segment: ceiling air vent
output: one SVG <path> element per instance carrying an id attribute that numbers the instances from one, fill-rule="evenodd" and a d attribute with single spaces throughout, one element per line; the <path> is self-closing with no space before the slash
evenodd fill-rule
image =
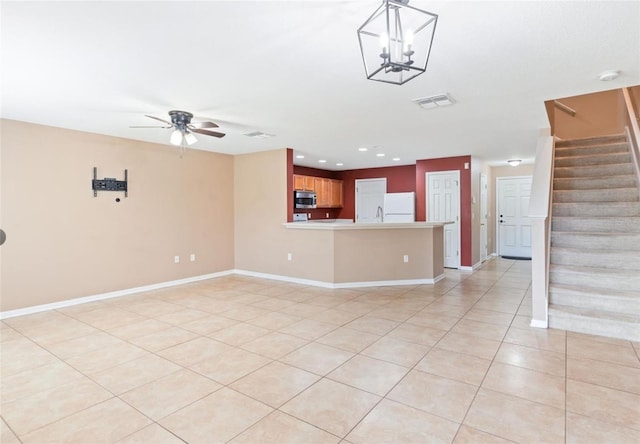
<path id="1" fill-rule="evenodd" d="M 432 109 L 438 107 L 449 106 L 454 104 L 455 102 L 448 93 L 431 96 L 412 100 L 413 102 L 426 109 Z"/>
<path id="2" fill-rule="evenodd" d="M 249 137 L 256 138 L 267 138 L 274 137 L 274 135 L 273 134 L 269 134 L 258 131 L 253 131 L 255 132 L 245 133 L 244 135 Z"/>

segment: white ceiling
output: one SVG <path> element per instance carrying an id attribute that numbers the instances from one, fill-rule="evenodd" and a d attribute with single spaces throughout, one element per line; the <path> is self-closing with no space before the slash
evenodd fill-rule
<path id="1" fill-rule="evenodd" d="M 497 165 L 513 157 L 532 161 L 540 128 L 548 127 L 543 100 L 640 84 L 640 1 L 411 1 L 412 5 L 440 15 L 427 72 L 402 86 L 367 81 L 360 55 L 356 31 L 378 5 L 378 1 L 39 2 L 1 2 L 2 117 L 128 138 L 168 144 L 169 129 L 130 129 L 130 125 L 154 125 L 145 113 L 168 119 L 167 111 L 174 109 L 192 111 L 198 118 L 214 120 L 227 135 L 223 140 L 202 136 L 192 148 L 234 154 L 289 147 L 306 157 L 295 164 L 337 170 L 413 163 L 421 159 L 471 154 Z M 450 107 L 424 111 L 410 100 L 442 92 L 448 92 L 458 102 Z M 623 71 L 615 82 L 599 82 L 598 73 L 611 69 Z M 255 139 L 242 135 L 255 130 L 276 135 L 268 139 Z M 386 153 L 384 158 L 375 157 L 376 152 Z M 365 154 L 358 147 L 369 147 Z"/>

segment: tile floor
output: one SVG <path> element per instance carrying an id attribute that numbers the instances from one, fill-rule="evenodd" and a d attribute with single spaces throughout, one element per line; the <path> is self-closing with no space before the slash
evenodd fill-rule
<path id="1" fill-rule="evenodd" d="M 0 441 L 4 443 L 277 443 L 433 443 L 437 442 L 640 443 L 640 344 L 594 336 L 530 328 L 530 262 L 493 259 L 473 273 L 446 271 L 446 279 L 435 285 L 330 290 L 248 277 L 230 276 L 172 288 L 4 320 L 1 324 L 1 402 Z"/>

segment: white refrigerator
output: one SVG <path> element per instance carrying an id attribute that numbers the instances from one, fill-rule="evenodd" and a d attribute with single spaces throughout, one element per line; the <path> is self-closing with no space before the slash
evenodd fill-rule
<path id="1" fill-rule="evenodd" d="M 383 223 L 400 223 L 415 222 L 415 192 L 404 192 L 402 193 L 385 193 L 384 198 L 383 219 Z"/>

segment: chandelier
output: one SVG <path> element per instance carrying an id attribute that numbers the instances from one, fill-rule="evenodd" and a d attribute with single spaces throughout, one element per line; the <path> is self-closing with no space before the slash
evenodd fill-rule
<path id="1" fill-rule="evenodd" d="M 359 42 L 366 73 L 368 79 L 372 80 L 401 85 L 425 72 L 429 57 L 438 16 L 432 13 L 410 6 L 408 0 L 383 0 L 383 2 L 358 30 Z"/>

